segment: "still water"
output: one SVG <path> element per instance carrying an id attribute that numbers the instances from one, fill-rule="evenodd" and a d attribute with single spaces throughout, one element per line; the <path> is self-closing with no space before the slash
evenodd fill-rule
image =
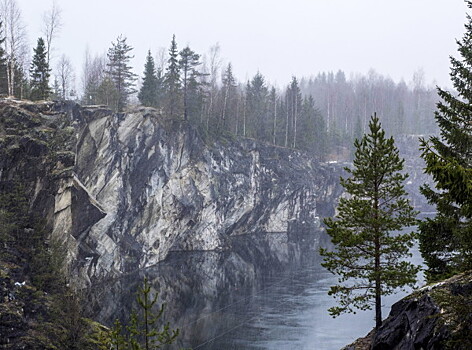
<path id="1" fill-rule="evenodd" d="M 369 311 L 343 315 L 334 319 L 328 314 L 327 309 L 336 303 L 327 293 L 330 286 L 336 283 L 336 278 L 321 267 L 315 244 L 292 244 L 286 235 L 271 235 L 233 244 L 240 244 L 237 254 L 233 252 L 207 252 L 177 253 L 156 266 L 111 283 L 107 283 L 90 305 L 92 309 L 100 311 L 93 317 L 110 326 L 117 317 L 125 323 L 132 309 L 136 309 L 135 294 L 145 275 L 149 279 L 154 293 L 159 292 L 159 301 L 166 304 L 164 319 L 181 331 L 177 342 L 168 349 L 179 349 L 184 348 L 214 350 L 264 349 L 279 350 L 324 350 L 339 349 L 356 339 L 367 334 L 374 325 L 374 312 Z M 384 299 L 383 316 L 387 317 L 391 305 L 409 292 L 400 292 Z M 416 264 L 421 264 L 420 254 L 415 246 L 412 261 Z M 272 260 L 267 261 L 268 251 L 272 253 Z"/>
<path id="2" fill-rule="evenodd" d="M 329 316 L 327 309 L 334 304 L 333 298 L 327 294 L 328 288 L 337 281 L 330 273 L 318 266 L 299 266 L 298 270 L 285 272 L 267 279 L 261 288 L 250 295 L 243 297 L 207 314 L 201 314 L 200 318 L 187 326 L 195 325 L 205 320 L 205 327 L 214 327 L 215 331 L 211 336 L 189 344 L 193 349 L 281 349 L 318 349 L 322 350 L 339 349 L 358 338 L 367 334 L 374 325 L 374 311 L 362 311 L 355 314 L 346 314 L 336 318 Z M 390 306 L 408 293 L 400 292 L 394 295 L 384 298 L 383 317 L 387 316 L 390 310 Z M 412 261 L 417 264 L 422 263 L 417 247 L 415 247 Z"/>

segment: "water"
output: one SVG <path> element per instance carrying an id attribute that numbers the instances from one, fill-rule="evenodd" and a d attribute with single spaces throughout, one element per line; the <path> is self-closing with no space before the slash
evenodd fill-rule
<path id="1" fill-rule="evenodd" d="M 339 349 L 358 338 L 367 334 L 374 325 L 374 311 L 362 311 L 355 314 L 345 314 L 334 319 L 328 314 L 327 309 L 334 305 L 334 299 L 327 294 L 330 286 L 336 283 L 336 277 L 320 267 L 306 266 L 296 271 L 291 271 L 271 278 L 264 283 L 264 288 L 247 297 L 226 306 L 221 312 L 222 316 L 217 318 L 219 332 L 206 340 L 197 344 L 192 342 L 193 349 L 294 349 L 318 349 L 322 350 Z M 401 291 L 393 295 L 384 298 L 383 313 L 384 318 L 388 315 L 391 305 L 411 291 Z M 421 264 L 421 259 L 416 246 L 413 251 L 414 255 L 412 261 L 416 264 Z M 211 317 L 210 313 L 201 317 Z"/>
<path id="2" fill-rule="evenodd" d="M 330 286 L 336 283 L 336 278 L 320 266 L 315 247 L 303 250 L 280 237 L 263 238 L 276 240 L 280 251 L 276 251 L 277 258 L 260 269 L 246 262 L 257 258 L 253 251 L 246 256 L 229 252 L 208 252 L 176 254 L 154 268 L 131 275 L 112 284 L 108 283 L 101 293 L 101 299 L 95 305 L 110 305 L 100 309 L 97 318 L 106 324 L 112 324 L 117 317 L 125 321 L 135 303 L 135 292 L 142 280 L 143 275 L 147 276 L 155 291 L 159 291 L 159 300 L 167 305 L 164 319 L 174 327 L 179 327 L 181 331 L 178 342 L 171 349 L 185 348 L 214 350 L 267 349 L 275 350 L 310 349 L 325 350 L 338 349 L 367 334 L 374 325 L 374 311 L 365 311 L 333 318 L 328 314 L 327 309 L 335 304 L 335 300 L 327 294 Z M 387 316 L 391 305 L 409 292 L 400 292 L 383 299 L 383 317 Z M 414 247 L 412 263 L 421 264 L 421 260 L 417 247 Z M 296 264 L 276 263 L 291 256 L 295 258 Z M 259 240 L 255 246 L 262 247 Z M 287 264 L 293 268 L 287 269 Z"/>
<path id="3" fill-rule="evenodd" d="M 264 289 L 252 295 L 250 299 L 235 304 L 225 310 L 225 316 L 228 320 L 224 330 L 207 341 L 193 346 L 194 349 L 339 349 L 356 338 L 367 333 L 373 323 L 371 315 L 366 313 L 357 317 L 353 315 L 347 315 L 334 319 L 328 315 L 327 309 L 333 305 L 333 299 L 327 295 L 328 288 L 334 281 L 332 275 L 318 268 L 308 268 L 304 270 L 282 275 L 272 279 Z"/>

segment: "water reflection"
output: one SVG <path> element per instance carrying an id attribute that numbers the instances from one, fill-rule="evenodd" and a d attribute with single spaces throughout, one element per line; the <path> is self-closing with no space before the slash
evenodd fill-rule
<path id="1" fill-rule="evenodd" d="M 106 324 L 111 324 L 115 318 L 126 319 L 131 307 L 135 307 L 134 295 L 145 274 L 150 280 L 155 291 L 160 291 L 160 300 L 168 304 L 164 319 L 182 330 L 179 341 L 173 348 L 214 349 L 338 349 L 368 332 L 374 324 L 372 312 L 344 315 L 335 319 L 331 318 L 326 311 L 335 302 L 327 293 L 329 286 L 336 282 L 332 275 L 319 266 L 318 245 L 317 236 L 289 238 L 285 233 L 255 237 L 238 237 L 235 241 L 231 252 L 212 252 L 174 253 L 165 261 L 150 269 L 126 276 L 118 280 L 109 282 L 96 289 L 91 308 L 95 312 L 94 316 Z M 401 293 L 385 299 L 384 313 L 386 317 L 391 304 L 406 293 Z M 420 258 L 416 248 L 413 261 L 419 264 Z M 297 240 L 304 244 L 294 244 Z"/>

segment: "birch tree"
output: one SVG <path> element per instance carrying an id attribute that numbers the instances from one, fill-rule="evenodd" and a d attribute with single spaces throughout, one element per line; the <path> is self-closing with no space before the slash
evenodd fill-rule
<path id="1" fill-rule="evenodd" d="M 25 62 L 25 58 L 28 57 L 28 48 L 26 42 L 26 31 L 23 22 L 21 12 L 16 0 L 1 0 L 0 5 L 0 12 L 1 20 L 4 25 L 5 45 L 7 72 L 8 95 L 12 96 L 15 95 L 15 82 L 16 84 L 15 76 L 19 68 L 20 69 L 24 70 Z"/>
<path id="2" fill-rule="evenodd" d="M 59 32 L 63 25 L 62 20 L 62 11 L 55 1 L 53 1 L 51 9 L 43 14 L 43 29 L 42 31 L 45 39 L 47 54 L 46 58 L 47 60 L 47 64 L 50 65 L 51 56 L 53 49 L 52 43 L 54 39 L 58 36 Z"/>

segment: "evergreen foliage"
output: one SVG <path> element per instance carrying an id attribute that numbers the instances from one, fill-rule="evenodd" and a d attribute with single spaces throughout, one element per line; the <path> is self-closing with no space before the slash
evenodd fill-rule
<path id="1" fill-rule="evenodd" d="M 39 38 L 37 42 L 37 46 L 34 50 L 34 54 L 31 65 L 30 69 L 31 99 L 34 100 L 44 100 L 48 99 L 51 93 L 51 89 L 49 86 L 50 69 L 47 60 L 47 53 L 45 44 L 43 39 Z"/>
<path id="2" fill-rule="evenodd" d="M 179 334 L 179 329 L 171 330 L 168 322 L 160 326 L 159 322 L 165 310 L 165 304 L 161 305 L 157 313 L 153 313 L 153 308 L 157 307 L 158 294 L 151 295 L 151 286 L 145 277 L 142 287 L 140 287 L 136 298 L 139 308 L 139 312 L 133 311 L 130 316 L 130 321 L 125 328 L 117 319 L 111 333 L 111 340 L 110 342 L 114 350 L 149 350 L 158 349 L 167 344 L 172 344 L 176 339 Z"/>
<path id="3" fill-rule="evenodd" d="M 136 78 L 136 76 L 132 71 L 132 67 L 128 64 L 133 57 L 129 53 L 134 49 L 126 43 L 127 38 L 120 35 L 116 40 L 116 42 L 112 42 L 112 46 L 108 51 L 107 55 L 108 59 L 108 77 L 113 83 L 116 90 L 117 97 L 116 101 L 108 105 L 121 113 L 128 102 L 129 96 L 136 92 L 134 87 Z"/>
<path id="4" fill-rule="evenodd" d="M 271 129 L 269 124 L 268 96 L 269 92 L 263 75 L 258 72 L 247 85 L 246 94 L 246 121 L 245 126 L 246 132 L 245 136 L 251 137 L 259 139 L 264 139 L 268 137 Z"/>
<path id="5" fill-rule="evenodd" d="M 144 77 L 143 75 L 142 85 L 138 94 L 138 98 L 141 104 L 145 106 L 154 107 L 158 107 L 159 103 L 158 98 L 158 79 L 155 67 L 155 63 L 150 51 L 149 50 L 147 55 L 146 60 L 144 71 Z"/>
<path id="6" fill-rule="evenodd" d="M 201 56 L 197 54 L 187 46 L 179 52 L 180 58 L 179 63 L 182 76 L 183 107 L 184 116 L 184 120 L 188 120 L 189 116 L 189 111 L 191 108 L 191 102 L 194 102 L 198 93 L 198 86 L 199 84 L 197 79 L 200 73 L 198 72 L 197 67 L 201 64 L 199 60 Z"/>
<path id="7" fill-rule="evenodd" d="M 430 280 L 440 279 L 472 268 L 472 92 L 471 88 L 472 82 L 472 19 L 468 14 L 465 34 L 461 41 L 457 42 L 462 59 L 451 58 L 451 80 L 459 96 L 438 87 L 438 93 L 441 99 L 437 106 L 435 118 L 440 130 L 440 136 L 421 141 L 422 155 L 426 163 L 425 172 L 433 177 L 436 185 L 436 190 L 427 185 L 422 186 L 421 190 L 430 203 L 435 205 L 437 210 L 436 216 L 431 219 L 427 219 L 420 224 L 420 250 L 428 268 L 427 273 Z M 467 1 L 468 7 L 472 9 L 472 1 Z"/>
<path id="8" fill-rule="evenodd" d="M 236 80 L 233 74 L 232 68 L 232 64 L 230 62 L 226 68 L 223 75 L 222 81 L 223 101 L 221 123 L 221 127 L 224 131 L 227 126 L 227 117 L 234 119 L 236 117 L 233 115 L 231 115 L 234 110 L 234 100 L 236 84 Z M 218 129 L 220 129 L 220 123 L 218 123 Z"/>
<path id="9" fill-rule="evenodd" d="M 120 98 L 120 94 L 115 84 L 111 78 L 111 76 L 107 74 L 100 83 L 96 89 L 95 94 L 96 103 L 97 103 L 109 106 L 117 110 Z"/>
<path id="10" fill-rule="evenodd" d="M 164 55 L 156 62 L 149 52 L 145 64 L 142 85 L 138 95 L 141 105 L 160 108 L 167 116 L 187 120 L 207 135 L 222 135 L 230 133 L 252 138 L 279 146 L 303 150 L 315 155 L 320 160 L 345 160 L 353 157 L 352 141 L 366 130 L 370 115 L 376 110 L 382 111 L 383 125 L 390 136 L 405 133 L 431 133 L 438 129 L 425 117 L 433 111 L 437 94 L 431 89 L 425 88 L 421 72 L 415 75 L 415 88 L 408 87 L 403 81 L 397 84 L 390 79 L 371 71 L 365 76 L 357 76 L 348 80 L 343 71 L 323 73 L 309 79 L 293 77 L 289 85 L 280 90 L 268 84 L 264 76 L 259 72 L 244 84 L 238 83 L 233 73 L 233 67 L 230 63 L 221 71 L 217 45 L 208 56 L 201 56 L 187 46 L 179 52 L 174 34 L 168 53 L 166 65 Z M 123 97 L 117 73 L 112 73 L 115 60 L 111 52 L 116 52 L 122 37 L 108 53 L 108 63 L 100 56 L 92 58 L 87 54 L 84 69 L 84 90 L 83 103 L 88 104 L 105 104 L 116 110 L 122 110 L 129 95 Z"/>
<path id="11" fill-rule="evenodd" d="M 416 224 L 416 213 L 407 199 L 403 183 L 409 175 L 401 173 L 404 161 L 400 158 L 392 138 L 386 138 L 378 118 L 374 114 L 369 124 L 370 133 L 355 141 L 356 150 L 353 169 L 345 168 L 351 176 L 347 179 L 341 178 L 341 184 L 345 189 L 347 196 L 340 199 L 337 217 L 325 219 L 328 234 L 335 246 L 335 250 L 320 249 L 324 260 L 322 265 L 334 274 L 339 275 L 339 284 L 331 287 L 329 294 L 339 298 L 339 305 L 329 309 L 331 315 L 336 316 L 345 312 L 353 312 L 356 308 L 362 310 L 371 309 L 375 303 L 376 330 L 380 327 L 382 321 L 381 306 L 382 296 L 391 294 L 395 289 L 406 285 L 411 286 L 415 283 L 418 267 L 402 259 L 411 256 L 409 249 L 413 244 L 414 234 L 394 232 Z"/>
<path id="12" fill-rule="evenodd" d="M 15 337 L 15 344 L 24 344 L 21 348 L 56 349 L 95 349 L 90 340 L 91 333 L 95 333 L 84 318 L 79 300 L 75 294 L 66 284 L 66 278 L 64 272 L 64 262 L 66 251 L 61 242 L 51 238 L 44 222 L 30 212 L 30 205 L 26 190 L 18 180 L 0 182 L 0 275 L 3 291 L 8 290 L 15 295 L 15 299 L 0 300 L 0 306 L 5 321 L 13 313 L 17 321 L 25 324 L 15 324 L 13 328 L 21 328 L 21 339 L 19 334 L 9 333 Z M 24 281 L 21 286 L 7 286 L 13 281 Z M 4 344 L 4 334 L 0 334 L 0 343 Z"/>
<path id="13" fill-rule="evenodd" d="M 169 56 L 168 63 L 166 71 L 164 78 L 165 94 L 165 108 L 167 112 L 170 117 L 176 117 L 180 115 L 181 111 L 181 94 L 182 92 L 180 72 L 180 66 L 178 58 L 178 53 L 176 40 L 174 34 L 171 42 L 171 46 L 169 49 Z"/>

